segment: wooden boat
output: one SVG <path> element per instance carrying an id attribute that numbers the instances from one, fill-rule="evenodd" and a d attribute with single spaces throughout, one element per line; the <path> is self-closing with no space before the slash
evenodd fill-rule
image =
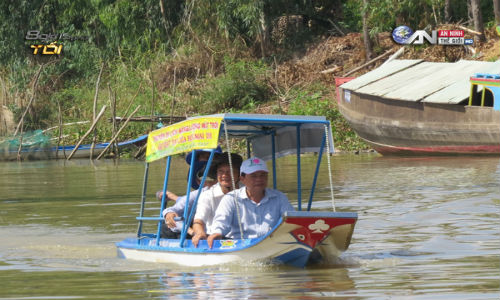
<path id="1" fill-rule="evenodd" d="M 500 73 L 500 61 L 494 62 L 462 61 L 454 63 L 432 63 L 419 60 L 394 60 L 366 74 L 341 85 L 339 89 L 338 105 L 341 112 L 357 134 L 381 154 L 425 155 L 448 154 L 466 154 L 475 155 L 479 154 L 500 155 Z"/>
<path id="2" fill-rule="evenodd" d="M 347 249 L 350 243 L 357 217 L 357 213 L 347 212 L 336 212 L 333 205 L 333 212 L 311 211 L 316 182 L 324 149 L 332 154 L 333 145 L 329 121 L 323 117 L 244 114 L 221 114 L 202 117 L 197 117 L 151 132 L 148 139 L 143 189 L 137 236 L 129 238 L 117 243 L 118 255 L 123 258 L 155 262 L 173 263 L 185 266 L 202 266 L 229 263 L 244 263 L 257 262 L 286 264 L 299 267 L 303 267 L 313 259 L 317 261 L 331 262 Z M 246 139 L 248 156 L 254 155 L 271 162 L 273 175 L 273 189 L 277 184 L 276 159 L 281 156 L 293 154 L 297 159 L 297 211 L 286 212 L 275 227 L 265 235 L 257 238 L 251 238 L 215 240 L 211 249 L 203 239 L 196 248 L 186 237 L 187 228 L 184 226 L 180 239 L 160 239 L 161 215 L 166 203 L 163 197 L 158 216 L 145 216 L 146 192 L 149 164 L 156 159 L 167 157 L 163 194 L 167 189 L 169 176 L 171 159 L 173 154 L 204 149 L 213 149 L 207 163 L 210 167 L 219 139 L 239 138 Z M 307 207 L 302 207 L 302 189 L 300 171 L 300 153 L 313 152 L 318 153 L 318 159 Z M 152 233 L 142 233 L 143 221 L 157 222 L 157 231 Z M 193 205 L 185 210 L 183 218 L 189 224 L 195 213 L 197 199 Z M 201 186 L 207 175 L 206 170 L 202 180 Z M 193 177 L 193 172 L 189 171 L 189 177 Z M 330 156 L 326 155 L 329 163 Z M 186 193 L 190 193 L 189 186 Z M 333 186 L 331 192 L 333 197 Z"/>

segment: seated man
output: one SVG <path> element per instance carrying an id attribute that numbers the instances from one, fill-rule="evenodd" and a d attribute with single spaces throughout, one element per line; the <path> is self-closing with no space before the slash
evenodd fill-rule
<path id="1" fill-rule="evenodd" d="M 161 238 L 178 239 L 183 226 L 183 221 L 175 221 L 174 218 L 181 216 L 183 216 L 186 204 L 186 195 L 184 196 L 178 197 L 174 205 L 163 210 L 162 214 L 165 220 L 162 224 L 161 229 L 160 236 Z M 213 186 L 216 182 L 209 174 L 206 179 L 202 192 Z M 190 192 L 189 203 L 189 207 L 193 204 L 196 197 L 198 193 L 198 189 Z M 202 177 L 204 172 L 204 167 L 200 170 L 199 170 L 195 177 L 201 182 L 200 177 Z M 191 227 L 188 231 L 189 239 L 193 233 Z M 167 190 L 167 195 L 169 193 Z"/>
<path id="2" fill-rule="evenodd" d="M 201 194 L 198 202 L 195 217 L 194 215 L 193 228 L 194 234 L 191 240 L 196 248 L 199 240 L 207 238 L 207 233 L 211 234 L 211 226 L 216 209 L 224 195 L 233 190 L 233 177 L 235 186 L 238 188 L 240 167 L 243 159 L 240 155 L 233 153 L 231 154 L 232 174 L 229 162 L 229 152 L 224 153 L 216 156 L 212 165 L 209 171 L 210 176 L 217 178 L 217 183 Z"/>
<path id="3" fill-rule="evenodd" d="M 210 149 L 203 149 L 199 150 L 195 150 L 195 159 L 193 167 L 194 174 L 199 174 L 200 170 L 204 170 L 204 168 L 210 156 Z M 190 186 L 195 190 L 199 190 L 199 185 L 201 181 L 198 176 L 193 176 Z M 169 191 L 166 191 L 166 201 L 178 201 L 176 200 L 181 197 Z M 185 159 L 187 164 L 191 165 L 192 152 L 189 152 Z M 159 191 L 155 193 L 157 198 L 160 202 L 162 199 L 163 191 Z M 215 149 L 215 154 L 222 153 L 221 147 L 219 146 Z"/>
<path id="4" fill-rule="evenodd" d="M 207 239 L 207 243 L 211 249 L 214 239 L 220 239 L 224 237 L 235 239 L 244 238 L 255 238 L 266 234 L 275 226 L 282 215 L 287 211 L 294 211 L 293 207 L 289 202 L 287 197 L 283 193 L 276 190 L 267 188 L 268 174 L 268 170 L 264 161 L 258 158 L 254 157 L 244 161 L 241 166 L 240 171 L 241 176 L 240 181 L 246 186 L 226 194 L 222 199 L 216 211 L 212 225 L 212 233 Z M 238 209 L 241 220 L 237 219 L 238 214 L 235 202 L 238 202 Z M 240 232 L 240 220 L 243 232 Z"/>

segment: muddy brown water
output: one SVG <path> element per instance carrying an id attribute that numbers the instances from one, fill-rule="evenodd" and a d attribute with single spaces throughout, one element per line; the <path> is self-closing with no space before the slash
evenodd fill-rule
<path id="1" fill-rule="evenodd" d="M 314 266 L 298 269 L 283 266 L 253 265 L 228 265 L 199 268 L 186 268 L 173 265 L 144 263 L 116 258 L 115 243 L 136 233 L 135 217 L 138 212 L 144 164 L 136 161 L 105 161 L 92 165 L 88 160 L 25 162 L 0 162 L 0 299 L 404 299 L 500 299 L 500 158 L 453 157 L 423 158 L 388 158 L 377 155 L 361 155 L 337 155 L 332 157 L 335 204 L 337 211 L 351 211 L 360 214 L 351 245 L 334 266 Z M 296 185 L 294 159 L 279 159 L 278 164 L 278 187 L 286 192 L 295 206 L 297 197 L 292 188 Z M 313 210 L 332 210 L 325 159 L 321 172 Z M 178 172 L 171 184 L 171 189 L 182 195 L 186 177 L 186 164 L 180 158 L 173 161 Z M 161 162 L 151 165 L 149 196 L 161 187 L 165 163 Z M 306 155 L 302 159 L 304 198 L 312 180 L 315 157 Z M 150 196 L 146 209 L 147 214 L 157 214 L 158 203 Z"/>

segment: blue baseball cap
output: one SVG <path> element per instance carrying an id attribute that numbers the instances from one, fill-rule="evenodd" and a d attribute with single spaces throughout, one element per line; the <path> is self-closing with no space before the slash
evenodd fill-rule
<path id="1" fill-rule="evenodd" d="M 197 157 L 199 153 L 206 152 L 210 152 L 213 150 L 211 149 L 201 149 L 199 150 L 195 150 L 196 157 L 195 160 L 195 164 L 198 160 Z M 185 159 L 187 164 L 191 164 L 192 151 L 191 151 L 186 155 Z M 215 153 L 222 153 L 222 150 L 220 146 L 219 146 L 215 149 Z"/>

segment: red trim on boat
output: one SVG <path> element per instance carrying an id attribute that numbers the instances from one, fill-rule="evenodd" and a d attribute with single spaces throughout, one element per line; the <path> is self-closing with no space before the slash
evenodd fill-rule
<path id="1" fill-rule="evenodd" d="M 422 147 L 406 147 L 392 146 L 382 145 L 374 145 L 374 149 L 378 152 L 382 154 L 428 154 L 493 154 L 499 155 L 500 151 L 500 145 L 490 145 L 468 146 L 444 146 Z"/>
<path id="2" fill-rule="evenodd" d="M 481 81 L 492 82 L 496 83 L 500 82 L 500 80 L 499 79 L 489 78 L 473 77 L 472 77 L 469 79 L 476 81 Z"/>
<path id="3" fill-rule="evenodd" d="M 302 226 L 292 231 L 291 234 L 296 238 L 298 242 L 302 243 L 314 249 L 318 243 L 320 243 L 330 234 L 330 230 L 339 225 L 352 224 L 356 223 L 356 219 L 352 218 L 319 218 L 311 217 L 307 218 L 301 217 L 298 218 L 294 217 L 289 217 L 284 221 L 287 223 Z"/>

